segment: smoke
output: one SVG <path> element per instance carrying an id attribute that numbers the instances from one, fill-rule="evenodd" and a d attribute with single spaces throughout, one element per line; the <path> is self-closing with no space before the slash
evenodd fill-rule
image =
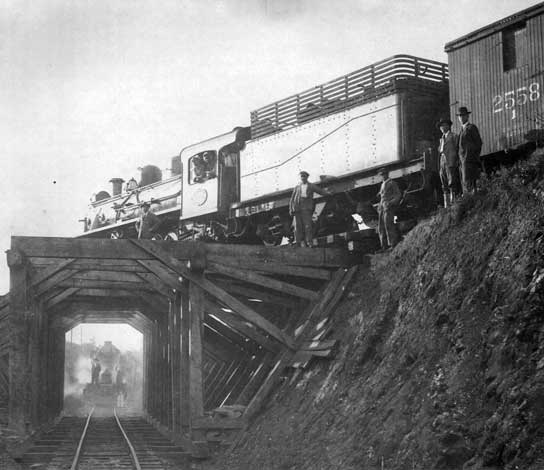
<path id="1" fill-rule="evenodd" d="M 92 379 L 92 359 L 96 357 L 101 361 L 101 371 L 99 381 L 102 387 L 108 387 L 114 403 L 119 388 L 124 389 L 126 394 L 125 406 L 129 406 L 133 410 L 142 409 L 143 386 L 143 353 L 141 347 L 138 351 L 118 349 L 112 342 L 106 341 L 104 345 L 98 346 L 94 343 L 76 344 L 66 340 L 65 347 L 64 390 L 64 412 L 70 414 L 81 414 L 91 403 L 104 398 L 99 398 L 101 393 L 90 386 Z M 104 404 L 108 405 L 112 402 L 106 399 Z M 118 386 L 118 380 L 123 386 Z M 121 401 L 116 405 L 120 406 Z"/>

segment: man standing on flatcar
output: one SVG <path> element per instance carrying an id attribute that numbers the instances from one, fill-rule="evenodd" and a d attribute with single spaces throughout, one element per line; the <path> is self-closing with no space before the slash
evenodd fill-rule
<path id="1" fill-rule="evenodd" d="M 150 210 L 150 203 L 146 201 L 142 205 L 142 214 L 140 219 L 136 223 L 136 227 L 138 231 L 138 239 L 150 239 L 154 236 L 157 231 L 159 227 L 161 222 L 157 216 L 152 212 Z"/>
<path id="2" fill-rule="evenodd" d="M 482 145 L 482 141 L 477 127 L 468 121 L 471 113 L 465 106 L 459 108 L 457 115 L 462 126 L 459 138 L 459 155 L 463 188 L 463 193 L 473 193 L 476 189 L 476 183 L 479 178 L 481 171 L 481 165 L 480 156 Z"/>
<path id="3" fill-rule="evenodd" d="M 446 118 L 439 121 L 438 126 L 442 133 L 439 146 L 440 164 L 439 172 L 441 181 L 444 199 L 444 207 L 446 208 L 455 201 L 460 192 L 461 188 L 459 169 L 459 164 L 458 147 L 459 137 L 451 131 L 452 121 Z"/>
<path id="4" fill-rule="evenodd" d="M 305 171 L 300 171 L 300 183 L 294 188 L 289 205 L 289 214 L 295 218 L 295 241 L 298 246 L 304 246 L 313 247 L 313 234 L 312 217 L 314 210 L 314 206 L 313 193 L 315 192 L 321 195 L 333 195 L 330 191 L 323 189 L 316 185 L 308 182 L 309 173 Z"/>
<path id="5" fill-rule="evenodd" d="M 382 249 L 393 248 L 396 246 L 399 240 L 399 235 L 394 220 L 398 207 L 402 198 L 402 194 L 399 187 L 396 182 L 389 177 L 389 172 L 386 168 L 382 168 L 377 172 L 382 178 L 382 182 L 379 193 L 380 199 L 378 210 L 379 219 L 378 226 L 378 233 Z"/>

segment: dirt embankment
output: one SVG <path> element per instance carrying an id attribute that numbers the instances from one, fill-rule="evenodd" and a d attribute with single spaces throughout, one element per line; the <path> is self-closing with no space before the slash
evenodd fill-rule
<path id="1" fill-rule="evenodd" d="M 416 470 L 489 468 L 534 470 L 544 468 L 544 199 L 544 158 L 541 154 L 526 164 L 483 182 L 484 190 L 416 227 L 392 253 L 373 256 L 371 268 L 361 268 L 347 296 L 335 315 L 336 326 L 331 336 L 342 340 L 334 361 L 315 361 L 300 379 L 291 385 L 288 377 L 268 400 L 268 405 L 256 419 L 234 452 L 202 464 L 203 469 Z"/>

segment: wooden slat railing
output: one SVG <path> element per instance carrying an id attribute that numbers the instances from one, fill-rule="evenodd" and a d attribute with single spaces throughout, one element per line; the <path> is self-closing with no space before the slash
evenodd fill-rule
<path id="1" fill-rule="evenodd" d="M 389 90 L 394 84 L 396 80 L 417 79 L 437 83 L 446 83 L 449 77 L 446 63 L 405 55 L 396 55 L 330 81 L 263 107 L 251 113 L 251 123 L 252 139 L 276 133 L 281 131 L 304 123 L 325 115 L 331 114 L 371 99 Z"/>

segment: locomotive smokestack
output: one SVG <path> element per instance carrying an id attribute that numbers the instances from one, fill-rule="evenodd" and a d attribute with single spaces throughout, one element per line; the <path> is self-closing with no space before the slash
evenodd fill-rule
<path id="1" fill-rule="evenodd" d="M 122 185 L 124 181 L 122 178 L 113 178 L 108 182 L 112 183 L 112 196 L 115 196 L 121 194 L 122 190 Z"/>

